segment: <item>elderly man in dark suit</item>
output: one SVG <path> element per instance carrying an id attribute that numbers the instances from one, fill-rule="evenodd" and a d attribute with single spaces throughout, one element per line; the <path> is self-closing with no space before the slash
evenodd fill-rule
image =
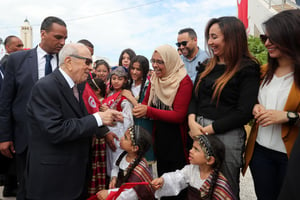
<path id="1" fill-rule="evenodd" d="M 98 112 L 89 116 L 81 97 L 82 91 L 76 86 L 86 80 L 92 68 L 92 63 L 91 54 L 87 47 L 82 44 L 75 43 L 65 45 L 59 54 L 59 59 L 60 67 L 50 74 L 36 83 L 32 90 L 32 94 L 29 100 L 27 110 L 29 118 L 29 128 L 30 132 L 28 156 L 28 179 L 26 179 L 27 199 L 59 200 L 74 199 L 86 199 L 87 189 L 87 176 L 91 139 L 94 134 L 99 137 L 102 137 L 109 132 L 108 128 L 101 125 L 112 125 L 114 121 L 122 120 L 122 114 L 114 110 L 108 110 L 104 112 Z"/>
<path id="2" fill-rule="evenodd" d="M 19 51 L 11 54 L 8 58 L 0 96 L 0 150 L 3 155 L 7 157 L 12 157 L 15 153 L 17 166 L 17 176 L 19 185 L 17 197 L 18 200 L 25 199 L 24 180 L 24 172 L 26 160 L 28 139 L 28 132 L 26 128 L 27 121 L 27 117 L 25 109 L 33 86 L 36 81 L 49 73 L 57 67 L 58 61 L 57 54 L 64 45 L 67 37 L 67 31 L 65 22 L 57 17 L 46 17 L 42 23 L 40 32 L 41 38 L 41 42 L 36 48 L 26 51 Z"/>

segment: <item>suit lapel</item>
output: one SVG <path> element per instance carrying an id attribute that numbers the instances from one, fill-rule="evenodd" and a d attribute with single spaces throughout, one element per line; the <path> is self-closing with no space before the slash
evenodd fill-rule
<path id="1" fill-rule="evenodd" d="M 29 51 L 28 53 L 28 57 L 27 55 L 24 61 L 24 65 L 23 66 L 29 66 L 30 68 L 34 84 L 38 79 L 38 62 L 37 51 L 37 47 L 31 50 L 27 50 Z M 20 64 L 22 65 L 22 63 Z"/>
<path id="2" fill-rule="evenodd" d="M 53 72 L 52 72 L 55 77 L 57 78 L 59 83 L 61 87 L 59 89 L 61 90 L 61 94 L 64 98 L 66 101 L 78 115 L 79 116 L 84 116 L 84 113 L 81 108 L 80 104 L 77 100 L 73 93 L 72 89 L 69 86 L 67 82 L 61 73 L 58 69 L 58 68 Z M 80 94 L 79 96 L 81 96 Z"/>

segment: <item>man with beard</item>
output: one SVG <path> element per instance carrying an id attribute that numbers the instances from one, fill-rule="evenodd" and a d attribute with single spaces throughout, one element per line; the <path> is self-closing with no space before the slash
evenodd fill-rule
<path id="1" fill-rule="evenodd" d="M 191 28 L 184 28 L 186 29 L 181 29 L 178 33 L 177 41 L 176 45 L 178 48 L 182 53 L 181 57 L 184 63 L 187 70 L 187 72 L 191 79 L 193 83 L 194 83 L 197 73 L 196 67 L 198 66 L 198 62 L 202 62 L 208 58 L 208 54 L 197 46 L 197 35 L 195 31 Z"/>

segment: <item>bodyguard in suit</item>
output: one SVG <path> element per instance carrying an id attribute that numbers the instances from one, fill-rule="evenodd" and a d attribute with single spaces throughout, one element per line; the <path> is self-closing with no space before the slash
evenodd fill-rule
<path id="1" fill-rule="evenodd" d="M 14 158 L 10 158 L 6 157 L 0 153 L 0 162 L 1 164 L 0 169 L 0 173 L 4 173 L 4 183 L 3 196 L 6 197 L 12 196 L 16 196 L 17 187 L 16 168 L 16 161 L 14 156 Z M 14 52 L 23 50 L 23 45 L 24 47 L 22 40 L 16 36 L 12 35 L 5 37 L 5 39 L 4 44 L 6 52 L 6 54 L 1 58 L 0 65 L 0 89 L 1 91 L 2 82 L 4 78 L 4 74 L 9 54 L 13 53 Z M 1 170 L 4 168 L 4 171 Z"/>
<path id="2" fill-rule="evenodd" d="M 109 132 L 108 128 L 101 125 L 111 125 L 122 118 L 122 114 L 114 110 L 108 110 L 104 112 L 99 112 L 89 115 L 82 100 L 82 91 L 78 90 L 77 85 L 85 81 L 92 69 L 92 60 L 90 52 L 87 47 L 82 44 L 77 43 L 64 45 L 59 54 L 59 59 L 60 67 L 52 73 L 44 78 L 39 80 L 32 89 L 32 94 L 29 100 L 27 109 L 29 120 L 29 128 L 30 132 L 28 156 L 28 165 L 26 170 L 28 173 L 28 179 L 26 178 L 27 199 L 57 200 L 86 199 L 87 189 L 87 175 L 91 137 L 95 134 L 99 137 L 102 137 Z"/>
<path id="3" fill-rule="evenodd" d="M 21 200 L 25 198 L 24 187 L 25 186 L 23 181 L 27 150 L 28 138 L 28 132 L 26 128 L 27 121 L 27 117 L 25 108 L 28 101 L 31 90 L 35 82 L 56 68 L 58 63 L 57 54 L 64 45 L 67 37 L 67 31 L 65 22 L 57 17 L 46 17 L 42 23 L 40 33 L 41 37 L 41 41 L 36 48 L 26 51 L 19 51 L 11 54 L 8 58 L 0 95 L 0 150 L 3 155 L 7 157 L 12 157 L 15 153 L 17 165 L 17 176 L 19 185 L 17 199 Z M 47 60 L 45 59 L 52 56 L 51 60 Z"/>
<path id="4" fill-rule="evenodd" d="M 9 54 L 18 51 L 23 50 L 23 45 L 24 47 L 22 40 L 16 36 L 12 35 L 8 36 L 7 36 L 4 41 L 4 44 L 6 52 L 4 56 L 1 58 L 0 63 L 0 91 L 1 89 L 2 83 L 4 76 L 5 69 L 6 67 L 7 61 Z"/>

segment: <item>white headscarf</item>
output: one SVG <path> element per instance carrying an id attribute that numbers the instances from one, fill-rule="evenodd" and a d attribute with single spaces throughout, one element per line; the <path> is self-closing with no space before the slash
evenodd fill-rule
<path id="1" fill-rule="evenodd" d="M 154 104 L 156 106 L 157 98 L 163 102 L 163 103 L 171 108 L 181 81 L 187 74 L 184 64 L 179 55 L 176 49 L 169 45 L 163 45 L 156 48 L 154 52 L 159 53 L 164 63 L 166 70 L 166 74 L 164 77 L 158 78 L 155 73 L 153 73 L 150 80 L 151 82 L 151 87 L 148 104 L 149 105 Z"/>

